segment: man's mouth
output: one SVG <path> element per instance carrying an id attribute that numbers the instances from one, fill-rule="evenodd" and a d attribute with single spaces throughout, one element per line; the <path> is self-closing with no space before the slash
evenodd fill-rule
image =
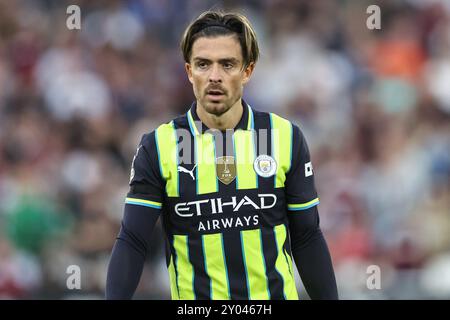
<path id="1" fill-rule="evenodd" d="M 225 94 L 222 91 L 218 90 L 210 90 L 206 93 L 209 95 L 218 96 Z"/>
<path id="2" fill-rule="evenodd" d="M 219 100 L 224 96 L 224 92 L 220 90 L 211 90 L 207 91 L 207 97 L 211 100 Z"/>

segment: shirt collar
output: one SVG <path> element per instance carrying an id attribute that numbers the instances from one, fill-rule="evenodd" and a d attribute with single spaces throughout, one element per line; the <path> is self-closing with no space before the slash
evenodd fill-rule
<path id="1" fill-rule="evenodd" d="M 195 100 L 187 113 L 188 122 L 189 122 L 190 129 L 193 135 L 199 134 L 199 132 L 203 133 L 209 129 L 204 123 L 202 123 L 197 114 L 196 110 L 197 104 Z M 235 130 L 241 129 L 244 130 L 250 130 L 254 129 L 254 121 L 253 112 L 250 106 L 242 99 L 243 113 L 240 120 L 234 129 Z"/>

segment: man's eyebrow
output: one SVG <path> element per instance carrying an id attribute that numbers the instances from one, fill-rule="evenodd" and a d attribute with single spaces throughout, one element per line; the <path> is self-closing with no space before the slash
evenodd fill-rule
<path id="1" fill-rule="evenodd" d="M 240 61 L 237 59 L 232 57 L 230 58 L 226 58 L 218 60 L 221 62 L 226 62 L 237 63 Z"/>
<path id="2" fill-rule="evenodd" d="M 228 57 L 230 58 L 225 58 L 219 59 L 219 62 L 223 63 L 224 62 L 238 63 L 239 61 L 239 60 L 233 57 Z M 194 57 L 193 60 L 196 61 L 202 61 L 211 62 L 211 60 L 206 58 L 200 57 Z"/>

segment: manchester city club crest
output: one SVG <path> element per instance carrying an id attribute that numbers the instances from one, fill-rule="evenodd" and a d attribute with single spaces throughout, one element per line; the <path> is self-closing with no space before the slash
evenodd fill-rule
<path id="1" fill-rule="evenodd" d="M 276 161 L 270 156 L 268 155 L 260 155 L 255 159 L 254 164 L 254 169 L 257 174 L 262 177 L 270 177 L 274 175 L 276 173 L 277 167 Z"/>
<path id="2" fill-rule="evenodd" d="M 220 157 L 216 158 L 216 169 L 218 180 L 227 185 L 229 184 L 235 179 L 236 175 L 236 168 L 234 158 L 233 156 L 222 156 L 224 157 Z"/>

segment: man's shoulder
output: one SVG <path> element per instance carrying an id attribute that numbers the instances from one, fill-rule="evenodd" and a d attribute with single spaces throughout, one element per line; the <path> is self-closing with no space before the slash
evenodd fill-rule
<path id="1" fill-rule="evenodd" d="M 172 119 L 165 122 L 163 122 L 158 125 L 152 130 L 144 134 L 144 138 L 145 136 L 147 140 L 148 139 L 154 138 L 158 131 L 160 131 L 174 128 L 175 129 L 188 126 L 188 122 L 186 113 L 179 115 Z"/>
<path id="2" fill-rule="evenodd" d="M 296 124 L 285 116 L 281 116 L 276 112 L 262 111 L 256 110 L 252 108 L 252 111 L 254 115 L 255 119 L 255 121 L 262 121 L 269 122 L 271 127 L 272 126 L 274 125 L 273 122 L 277 121 L 288 125 L 292 125 L 292 127 L 298 127 Z"/>
<path id="3" fill-rule="evenodd" d="M 183 128 L 188 128 L 188 123 L 187 114 L 183 113 L 168 121 L 160 124 L 154 131 L 151 132 L 156 133 L 154 132 L 158 130 L 170 128 L 178 129 Z"/>

